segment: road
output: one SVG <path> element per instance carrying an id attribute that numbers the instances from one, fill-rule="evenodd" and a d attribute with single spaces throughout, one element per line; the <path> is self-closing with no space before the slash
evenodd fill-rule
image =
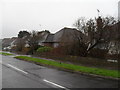
<path id="1" fill-rule="evenodd" d="M 57 88 L 55 89 L 61 88 L 65 89 L 76 88 L 117 88 L 118 86 L 118 81 L 114 80 L 103 79 L 101 78 L 96 78 L 89 76 L 82 75 L 74 73 L 73 73 L 62 71 L 55 69 L 42 66 L 41 66 L 28 62 L 16 59 L 10 56 L 2 56 L 2 63 L 0 60 L 0 65 L 2 65 L 2 88 Z"/>

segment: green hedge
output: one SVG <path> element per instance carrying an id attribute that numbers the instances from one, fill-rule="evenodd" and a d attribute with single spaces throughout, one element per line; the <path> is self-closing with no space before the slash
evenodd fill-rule
<path id="1" fill-rule="evenodd" d="M 10 53 L 8 53 L 0 52 L 0 54 L 7 56 L 8 55 L 14 55 Z"/>
<path id="2" fill-rule="evenodd" d="M 77 65 L 64 63 L 60 62 L 47 60 L 45 59 L 41 59 L 35 58 L 24 56 L 16 56 L 15 58 L 19 59 L 23 59 L 24 60 L 36 62 L 41 64 L 48 65 L 61 68 L 68 69 L 69 70 L 81 72 L 93 74 L 104 76 L 116 78 L 120 78 L 120 71 L 116 70 L 110 70 L 106 69 L 96 68 L 89 67 Z"/>
<path id="3" fill-rule="evenodd" d="M 48 52 L 52 50 L 52 48 L 51 47 L 43 46 L 45 47 L 41 47 L 37 49 L 37 52 L 41 53 L 46 52 Z"/>

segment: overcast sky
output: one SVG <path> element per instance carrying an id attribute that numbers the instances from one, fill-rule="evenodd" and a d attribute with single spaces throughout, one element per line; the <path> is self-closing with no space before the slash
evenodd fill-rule
<path id="1" fill-rule="evenodd" d="M 118 1 L 120 0 L 2 0 L 0 7 L 1 10 L 0 15 L 0 27 L 2 31 L 2 37 L 0 32 L 0 38 L 10 37 L 17 36 L 17 35 L 20 30 L 27 29 L 28 31 L 35 30 L 48 30 L 53 33 L 54 33 L 63 28 L 64 27 L 72 27 L 73 24 L 78 18 L 84 16 L 82 17 L 90 18 L 97 17 L 97 9 L 101 10 L 100 11 L 100 15 L 105 16 L 110 15 L 116 17 L 117 17 L 118 11 Z M 2 18 L 2 22 L 1 20 Z M 2 28 L 1 26 L 2 24 Z"/>

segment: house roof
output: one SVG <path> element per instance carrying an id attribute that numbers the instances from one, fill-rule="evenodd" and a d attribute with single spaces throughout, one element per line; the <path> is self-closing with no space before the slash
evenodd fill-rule
<path id="1" fill-rule="evenodd" d="M 39 42 L 45 42 L 47 38 L 50 33 L 49 31 L 43 31 L 39 33 Z"/>
<path id="2" fill-rule="evenodd" d="M 76 29 L 72 28 L 68 28 L 66 27 L 62 29 L 54 34 L 49 34 L 44 42 L 44 43 L 53 42 L 71 42 L 75 41 L 76 38 L 84 39 L 85 35 L 81 32 Z"/>
<path id="3" fill-rule="evenodd" d="M 72 42 L 78 39 L 82 39 L 80 40 L 85 39 L 85 35 L 80 31 L 76 30 L 78 29 L 73 28 L 69 28 L 65 27 L 66 28 L 61 29 L 59 32 L 55 33 L 54 40 L 54 42 Z"/>
<path id="4" fill-rule="evenodd" d="M 54 36 L 54 34 L 49 34 L 44 42 L 53 42 Z"/>
<path id="5" fill-rule="evenodd" d="M 11 43 L 17 38 L 15 37 L 11 38 L 6 38 L 2 39 L 2 47 L 6 47 L 11 45 Z"/>

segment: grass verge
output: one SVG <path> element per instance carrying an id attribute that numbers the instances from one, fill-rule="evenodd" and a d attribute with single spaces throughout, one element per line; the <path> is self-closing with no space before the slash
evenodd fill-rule
<path id="1" fill-rule="evenodd" d="M 72 64 L 62 63 L 55 61 L 51 61 L 43 59 L 34 58 L 25 56 L 16 56 L 15 58 L 19 59 L 23 59 L 24 60 L 36 62 L 42 64 L 56 67 L 61 68 L 62 68 L 74 71 L 80 72 L 93 74 L 98 75 L 110 77 L 115 78 L 120 78 L 120 71 L 115 70 L 111 70 L 96 68 L 94 68 L 82 66 Z"/>
<path id="2" fill-rule="evenodd" d="M 0 54 L 8 56 L 6 55 L 12 55 L 14 54 L 6 53 L 0 52 Z"/>

